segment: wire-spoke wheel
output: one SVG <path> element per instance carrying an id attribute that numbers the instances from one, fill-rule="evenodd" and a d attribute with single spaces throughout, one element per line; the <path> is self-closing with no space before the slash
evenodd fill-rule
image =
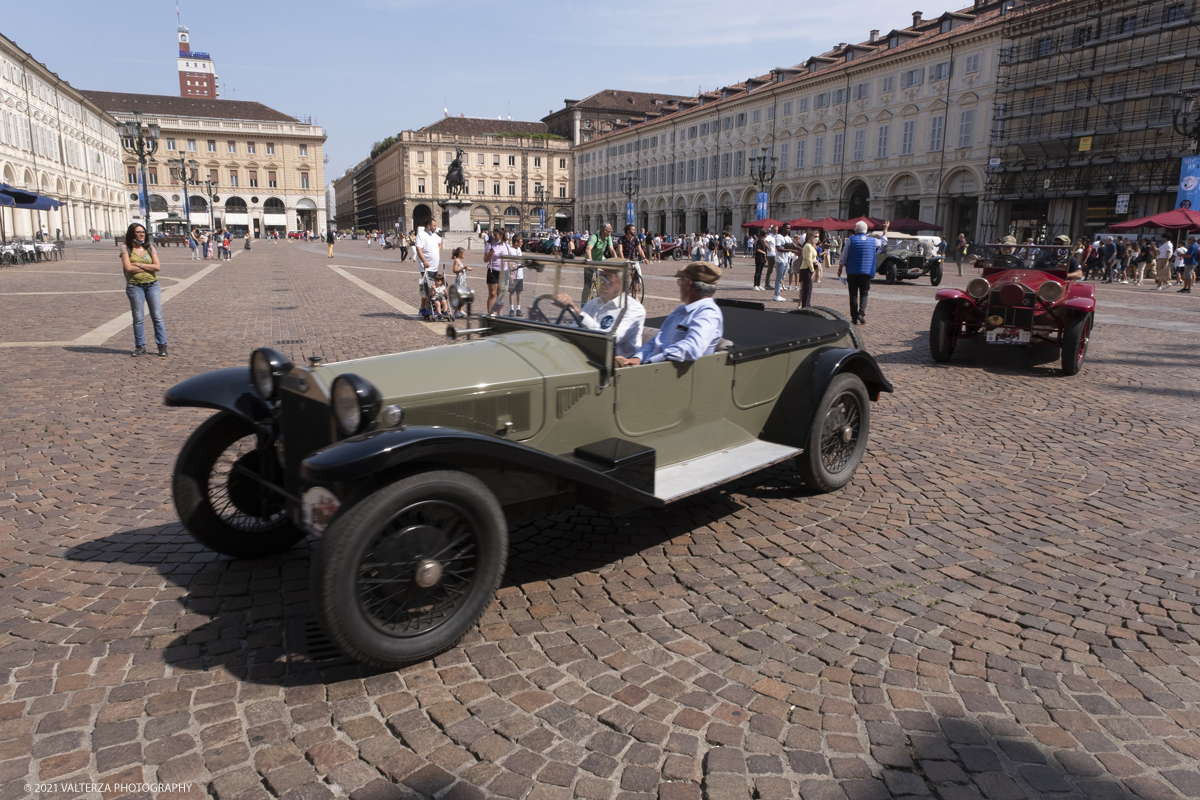
<path id="1" fill-rule="evenodd" d="M 238 558 L 253 558 L 285 551 L 305 536 L 304 532 L 290 521 L 284 498 L 257 478 L 278 484 L 280 480 L 273 450 L 268 443 L 260 448 L 255 427 L 249 422 L 229 412 L 221 412 L 207 419 L 187 440 L 176 462 L 172 484 L 175 507 L 184 525 L 197 541 L 218 552 Z"/>
<path id="2" fill-rule="evenodd" d="M 802 478 L 809 487 L 820 492 L 828 492 L 840 488 L 851 480 L 864 454 L 869 433 L 869 400 L 865 386 L 857 375 L 844 373 L 834 377 L 830 382 L 813 416 L 805 450 L 796 460 Z"/>
<path id="3" fill-rule="evenodd" d="M 454 470 L 418 473 L 374 492 L 334 521 L 323 535 L 311 564 L 312 592 L 317 615 L 328 636 L 347 654 L 364 663 L 388 669 L 429 658 L 454 645 L 484 612 L 502 578 L 507 555 L 507 527 L 502 510 L 487 486 L 475 477 Z"/>
<path id="4" fill-rule="evenodd" d="M 1077 374 L 1081 369 L 1088 347 L 1092 325 L 1093 315 L 1089 313 L 1075 312 L 1071 317 L 1062 336 L 1062 367 L 1065 375 L 1070 376 Z"/>

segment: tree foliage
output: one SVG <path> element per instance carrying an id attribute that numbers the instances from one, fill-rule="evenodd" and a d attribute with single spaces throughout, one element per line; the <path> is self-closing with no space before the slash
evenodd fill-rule
<path id="1" fill-rule="evenodd" d="M 370 157 L 374 158 L 392 146 L 398 139 L 394 136 L 390 136 L 382 140 L 374 143 L 370 152 Z"/>

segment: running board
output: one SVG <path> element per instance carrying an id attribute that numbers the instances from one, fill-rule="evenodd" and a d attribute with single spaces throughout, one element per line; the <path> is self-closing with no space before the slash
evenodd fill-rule
<path id="1" fill-rule="evenodd" d="M 796 448 L 756 439 L 750 442 L 655 470 L 655 496 L 667 503 L 701 492 L 778 463 L 803 452 L 802 448 Z"/>

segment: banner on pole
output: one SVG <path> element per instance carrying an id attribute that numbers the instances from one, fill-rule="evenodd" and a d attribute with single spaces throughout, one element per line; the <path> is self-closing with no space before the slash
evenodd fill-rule
<path id="1" fill-rule="evenodd" d="M 149 208 L 148 195 L 146 184 L 146 178 L 144 166 L 139 173 L 139 210 L 147 230 L 149 236 L 149 217 L 148 212 Z"/>
<path id="2" fill-rule="evenodd" d="M 1180 182 L 1176 202 L 1176 208 L 1183 208 L 1200 209 L 1200 156 L 1182 157 Z"/>
<path id="3" fill-rule="evenodd" d="M 539 228 L 545 228 L 545 208 L 538 208 Z"/>
<path id="4" fill-rule="evenodd" d="M 756 220 L 762 220 L 768 218 L 768 196 L 766 192 L 759 192 L 757 195 L 756 216 Z"/>
<path id="5" fill-rule="evenodd" d="M 634 203 L 631 201 L 626 203 L 626 224 L 635 224 L 635 210 Z"/>

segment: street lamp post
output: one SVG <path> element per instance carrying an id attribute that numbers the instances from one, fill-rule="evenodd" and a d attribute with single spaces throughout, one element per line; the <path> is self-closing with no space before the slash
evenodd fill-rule
<path id="1" fill-rule="evenodd" d="M 1197 97 L 1194 93 L 1178 91 L 1172 95 L 1172 124 L 1175 131 L 1179 135 L 1192 140 L 1194 153 L 1200 154 L 1200 114 L 1193 115 Z"/>
<path id="2" fill-rule="evenodd" d="M 633 205 L 633 199 L 637 196 L 639 189 L 639 179 L 637 174 L 634 172 L 621 177 L 619 181 L 621 193 L 627 198 L 626 211 L 626 224 L 635 224 Z"/>
<path id="3" fill-rule="evenodd" d="M 758 190 L 757 214 L 756 219 L 760 220 L 769 217 L 769 199 L 770 189 L 776 173 L 776 157 L 770 154 L 768 148 L 763 147 L 760 156 L 750 156 L 750 170 L 751 178 Z"/>
<path id="4" fill-rule="evenodd" d="M 173 179 L 177 180 L 183 185 L 184 217 L 189 234 L 191 229 L 190 210 L 190 202 L 187 188 L 189 184 L 194 185 L 198 184 L 197 177 L 198 162 L 194 160 L 187 161 L 181 155 L 179 158 L 167 160 Z"/>
<path id="5" fill-rule="evenodd" d="M 140 165 L 140 204 L 144 218 L 144 225 L 150 235 L 150 203 L 148 194 L 147 159 L 156 152 L 161 131 L 158 124 L 152 123 L 144 127 L 142 112 L 134 110 L 134 121 L 122 123 L 119 127 L 119 133 L 122 139 L 122 146 L 125 152 L 137 157 Z"/>

